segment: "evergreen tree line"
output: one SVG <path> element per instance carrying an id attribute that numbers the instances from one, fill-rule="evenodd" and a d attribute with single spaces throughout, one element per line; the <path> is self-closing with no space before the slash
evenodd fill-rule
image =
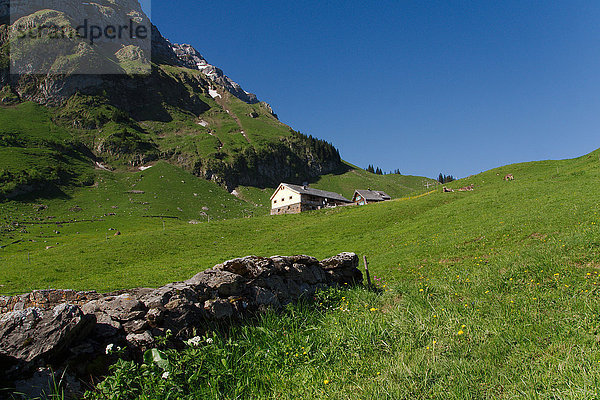
<path id="1" fill-rule="evenodd" d="M 306 135 L 300 132 L 292 131 L 292 135 L 296 143 L 304 146 L 307 151 L 315 155 L 320 161 L 328 161 L 341 162 L 341 157 L 338 149 L 333 146 L 334 145 L 322 139 L 315 138 L 311 135 Z"/>
<path id="2" fill-rule="evenodd" d="M 385 175 L 387 174 L 380 169 L 382 168 L 376 167 L 376 169 L 373 165 L 369 165 L 366 170 L 368 172 L 373 173 L 379 175 Z M 389 174 L 394 174 L 401 175 L 401 173 L 399 169 L 397 169 L 392 172 L 389 172 Z"/>
<path id="3" fill-rule="evenodd" d="M 448 183 L 453 181 L 456 179 L 451 175 L 445 175 L 441 173 L 440 173 L 438 177 L 438 182 L 440 182 L 442 184 Z"/>

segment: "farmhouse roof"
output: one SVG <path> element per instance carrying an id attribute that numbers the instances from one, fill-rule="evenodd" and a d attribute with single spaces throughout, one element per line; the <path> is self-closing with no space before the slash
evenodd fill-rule
<path id="1" fill-rule="evenodd" d="M 368 201 L 380 201 L 391 200 L 391 197 L 389 195 L 382 191 L 366 190 L 356 190 L 354 194 L 358 194 Z"/>
<path id="2" fill-rule="evenodd" d="M 282 183 L 279 187 L 284 186 L 293 191 L 300 194 L 305 194 L 333 200 L 336 200 L 348 203 L 351 203 L 352 201 L 347 199 L 340 194 L 312 188 L 305 186 L 295 185 L 286 183 Z M 275 195 L 279 189 L 271 196 L 271 200 Z"/>

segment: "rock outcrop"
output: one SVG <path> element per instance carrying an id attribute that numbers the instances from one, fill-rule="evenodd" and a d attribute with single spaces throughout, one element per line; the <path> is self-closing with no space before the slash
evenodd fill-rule
<path id="1" fill-rule="evenodd" d="M 251 256 L 227 261 L 182 282 L 172 283 L 156 289 L 140 288 L 105 294 L 64 290 L 46 290 L 13 297 L 0 297 L 0 369 L 6 372 L 0 379 L 8 380 L 0 385 L 20 380 L 34 373 L 37 368 L 51 366 L 56 371 L 67 366 L 72 373 L 88 377 L 95 372 L 93 368 L 106 361 L 106 345 L 126 346 L 132 357 L 138 356 L 145 350 L 153 346 L 156 336 L 164 336 L 169 329 L 175 340 L 185 340 L 195 331 L 201 331 L 208 322 L 239 320 L 271 307 L 278 308 L 328 287 L 362 282 L 362 273 L 357 269 L 358 257 L 353 253 L 342 253 L 319 262 L 316 258 L 302 255 L 289 257 L 276 256 L 270 258 Z"/>
<path id="2" fill-rule="evenodd" d="M 35 307 L 11 312 L 3 315 L 0 319 L 0 335 L 2 345 L 1 352 L 7 360 L 14 360 L 12 367 L 18 369 L 19 363 L 33 364 L 37 361 L 49 362 L 68 352 L 68 346 L 89 334 L 96 321 L 95 315 L 85 314 L 78 306 L 66 303 L 62 303 L 50 309 L 45 310 Z M 9 367 L 6 371 L 11 372 Z"/>
<path id="3" fill-rule="evenodd" d="M 221 69 L 208 63 L 200 53 L 192 46 L 188 44 L 171 44 L 170 48 L 177 58 L 177 64 L 184 67 L 192 69 L 196 69 L 202 72 L 215 83 L 223 87 L 232 94 L 246 103 L 253 104 L 258 102 L 256 95 L 245 91 L 239 84 L 235 82 L 225 75 Z"/>
<path id="4" fill-rule="evenodd" d="M 101 0 L 93 3 L 76 0 L 47 0 L 39 5 L 38 9 L 48 9 L 72 21 L 83 21 L 88 18 L 97 21 L 105 21 L 98 26 L 116 26 L 127 25 L 130 18 L 139 23 L 150 26 L 152 31 L 152 47 L 131 52 L 138 58 L 149 60 L 151 58 L 156 62 L 179 66 L 201 71 L 214 84 L 222 87 L 241 100 L 250 104 L 258 103 L 256 95 L 247 92 L 237 83 L 224 74 L 222 70 L 208 63 L 196 49 L 187 44 L 173 44 L 161 35 L 158 29 L 152 25 L 137 0 L 126 0 L 118 2 L 107 0 Z M 36 101 L 42 104 L 58 104 L 65 100 L 77 91 L 101 86 L 108 80 L 110 84 L 115 80 L 108 77 L 96 76 L 92 79 L 89 77 L 71 76 L 58 79 L 49 76 L 43 79 L 46 89 L 27 92 L 20 90 L 20 95 L 23 99 Z M 27 15 L 30 10 L 37 9 L 37 4 L 23 1 L 0 0 L 0 25 L 9 24 L 9 14 L 14 21 L 20 14 Z M 122 39 L 124 48 L 135 47 L 136 42 L 128 43 L 126 35 Z M 16 87 L 25 86 L 27 82 L 21 81 Z M 0 34 L 0 45 L 6 40 Z M 17 83 L 13 76 L 13 87 Z M 118 56 L 123 56 L 123 48 Z M 126 58 L 132 58 L 130 53 Z"/>

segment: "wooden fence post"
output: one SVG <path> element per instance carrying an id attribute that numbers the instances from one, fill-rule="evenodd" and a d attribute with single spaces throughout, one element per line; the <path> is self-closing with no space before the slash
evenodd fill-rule
<path id="1" fill-rule="evenodd" d="M 363 256 L 364 263 L 367 280 L 368 287 L 370 288 L 371 286 L 371 281 L 368 266 L 367 257 L 365 256 Z"/>

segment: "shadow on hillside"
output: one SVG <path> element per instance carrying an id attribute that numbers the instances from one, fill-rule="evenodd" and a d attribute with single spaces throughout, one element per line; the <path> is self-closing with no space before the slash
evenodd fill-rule
<path id="1" fill-rule="evenodd" d="M 64 200 L 70 200 L 72 197 L 66 193 L 57 185 L 53 183 L 46 183 L 42 185 L 36 185 L 19 188 L 9 194 L 4 196 L 0 196 L 0 201 L 9 200 L 23 202 L 37 202 L 41 200 L 51 200 L 55 199 Z"/>
<path id="2" fill-rule="evenodd" d="M 323 174 L 317 177 L 312 178 L 307 181 L 310 183 L 316 183 L 320 179 L 322 175 L 342 175 L 352 170 L 353 168 L 347 164 L 343 163 L 336 169 L 332 171 L 325 174 Z"/>
<path id="3" fill-rule="evenodd" d="M 317 176 L 310 177 L 306 175 L 302 175 L 290 176 L 283 178 L 278 181 L 271 179 L 265 178 L 265 182 L 262 184 L 253 183 L 255 184 L 245 183 L 241 184 L 244 186 L 250 186 L 261 189 L 267 189 L 276 190 L 280 183 L 286 183 L 298 185 L 302 185 L 306 183 L 310 184 L 317 183 L 323 175 L 342 175 L 350 171 L 355 168 L 344 163 L 332 170 Z"/>
<path id="4" fill-rule="evenodd" d="M 342 164 L 336 169 L 320 175 L 318 176 L 306 178 L 298 177 L 292 177 L 286 180 L 285 183 L 295 184 L 298 185 L 302 185 L 305 183 L 311 184 L 316 183 L 320 180 L 322 176 L 327 175 L 335 175 L 337 176 L 342 175 L 352 170 L 353 168 L 346 164 Z"/>

